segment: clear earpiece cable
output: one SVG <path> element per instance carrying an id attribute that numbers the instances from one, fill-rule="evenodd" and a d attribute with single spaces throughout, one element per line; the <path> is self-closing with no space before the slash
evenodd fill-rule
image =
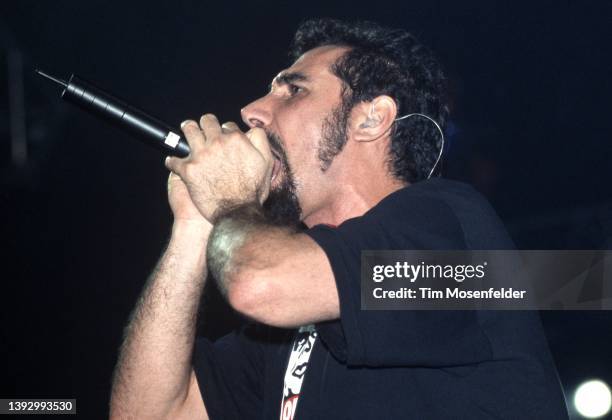
<path id="1" fill-rule="evenodd" d="M 411 113 L 397 118 L 393 121 L 398 121 L 414 116 L 420 116 L 425 118 L 431 121 L 435 125 L 439 132 L 441 137 L 441 145 L 439 154 L 427 178 L 428 180 L 432 176 L 434 172 L 442 157 L 444 148 L 445 142 L 443 131 L 438 123 L 432 118 L 427 115 L 419 113 Z"/>

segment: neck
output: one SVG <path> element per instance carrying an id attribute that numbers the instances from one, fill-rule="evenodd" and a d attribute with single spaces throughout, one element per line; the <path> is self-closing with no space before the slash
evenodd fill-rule
<path id="1" fill-rule="evenodd" d="M 338 187 L 328 202 L 316 210 L 307 215 L 303 220 L 307 227 L 311 227 L 320 224 L 326 224 L 336 226 L 351 218 L 362 216 L 362 215 L 375 206 L 384 198 L 390 194 L 408 185 L 400 180 L 386 178 L 386 180 L 374 180 L 383 182 L 368 182 L 347 184 L 345 183 Z"/>

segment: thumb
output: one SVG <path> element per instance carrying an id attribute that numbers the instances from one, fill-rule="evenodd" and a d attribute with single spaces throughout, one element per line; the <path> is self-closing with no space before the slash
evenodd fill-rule
<path id="1" fill-rule="evenodd" d="M 252 145 L 256 148 L 268 163 L 272 162 L 273 157 L 271 151 L 269 142 L 266 134 L 264 130 L 260 128 L 256 127 L 245 133 L 247 137 L 250 141 Z"/>

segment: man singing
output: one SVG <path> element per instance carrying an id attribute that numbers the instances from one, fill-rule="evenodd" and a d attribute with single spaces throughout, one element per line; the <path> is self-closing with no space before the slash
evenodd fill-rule
<path id="1" fill-rule="evenodd" d="M 562 419 L 567 417 L 563 396 L 537 315 L 529 312 L 465 311 L 361 311 L 360 306 L 360 259 L 362 250 L 419 249 L 439 250 L 512 249 L 512 244 L 492 208 L 471 187 L 435 176 L 444 143 L 442 133 L 448 114 L 443 73 L 431 52 L 406 31 L 384 28 L 372 23 L 349 23 L 326 19 L 304 22 L 297 31 L 291 51 L 293 64 L 273 78 L 269 93 L 241 109 L 244 122 L 251 128 L 245 133 L 232 121 L 221 125 L 215 116 L 207 113 L 197 121 L 185 121 L 181 126 L 192 152 L 186 159 L 168 158 L 168 196 L 175 219 L 169 244 L 146 286 L 129 323 L 114 377 L 110 417 L 118 419 L 389 419 L 504 418 Z M 194 337 L 198 310 L 205 281 L 215 281 L 231 306 L 251 321 L 246 326 L 214 342 Z"/>

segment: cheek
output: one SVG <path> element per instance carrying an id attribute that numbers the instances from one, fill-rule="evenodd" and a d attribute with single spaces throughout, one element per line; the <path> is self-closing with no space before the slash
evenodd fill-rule
<path id="1" fill-rule="evenodd" d="M 327 114 L 321 112 L 322 107 L 317 104 L 304 104 L 299 107 L 295 106 L 289 107 L 283 113 L 283 138 L 287 139 L 288 143 L 287 147 L 302 155 L 303 159 L 309 155 L 316 156 L 316 151 L 320 142 L 322 125 Z"/>
<path id="2" fill-rule="evenodd" d="M 320 142 L 323 122 L 331 111 L 325 112 L 330 106 L 329 101 L 325 101 L 321 98 L 314 98 L 310 100 L 304 100 L 282 105 L 276 109 L 276 121 L 279 134 L 284 141 L 288 162 L 294 176 L 296 183 L 308 188 L 308 184 L 313 183 L 313 178 L 320 174 L 320 162 L 318 158 L 318 153 Z"/>
<path id="3" fill-rule="evenodd" d="M 299 168 L 308 166 L 316 158 L 320 136 L 320 125 L 314 124 L 313 119 L 305 117 L 291 120 L 287 120 L 280 131 L 281 138 L 284 140 L 288 162 L 292 170 L 296 171 Z"/>

